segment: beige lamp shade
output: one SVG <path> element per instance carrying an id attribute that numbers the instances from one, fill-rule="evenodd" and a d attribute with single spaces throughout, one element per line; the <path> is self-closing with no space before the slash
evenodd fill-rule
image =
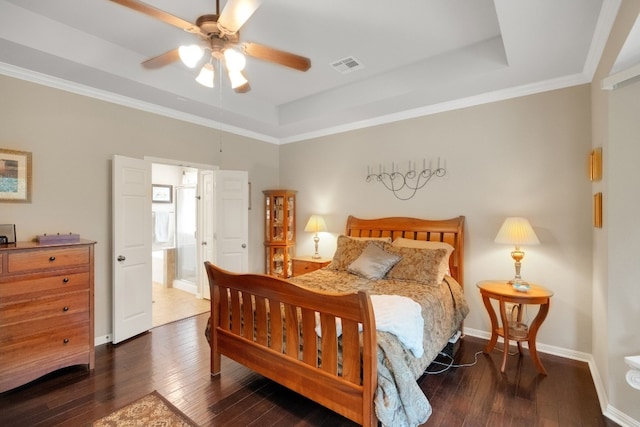
<path id="1" fill-rule="evenodd" d="M 518 217 L 507 217 L 499 230 L 495 239 L 495 243 L 506 244 L 511 244 L 517 247 L 524 245 L 538 245 L 540 242 L 529 222 L 526 218 Z"/>
<path id="2" fill-rule="evenodd" d="M 314 233 L 327 231 L 327 227 L 325 222 L 322 216 L 318 215 L 312 215 L 309 219 L 305 227 L 304 231 L 307 232 L 314 232 Z"/>
<path id="3" fill-rule="evenodd" d="M 517 290 L 526 291 L 529 286 L 527 282 L 523 281 L 520 273 L 521 269 L 521 262 L 525 254 L 520 248 L 521 245 L 538 245 L 540 242 L 528 220 L 521 217 L 507 217 L 499 230 L 495 239 L 495 243 L 506 244 L 510 244 L 515 246 L 515 250 L 510 253 L 515 263 L 515 277 L 510 282 Z"/>

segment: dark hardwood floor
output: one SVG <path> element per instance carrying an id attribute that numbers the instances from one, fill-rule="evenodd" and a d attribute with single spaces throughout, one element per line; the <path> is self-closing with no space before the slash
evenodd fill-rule
<path id="1" fill-rule="evenodd" d="M 0 394 L 0 426 L 83 426 L 155 390 L 160 393 L 192 419 L 203 426 L 353 426 L 350 421 L 266 379 L 227 359 L 223 359 L 223 374 L 212 379 L 209 374 L 209 349 L 203 333 L 208 313 L 155 328 L 149 333 L 117 345 L 101 345 L 96 350 L 96 369 L 90 373 L 84 368 L 68 368 L 16 389 Z M 424 426 L 617 426 L 601 414 L 595 390 L 587 364 L 543 354 L 541 358 L 549 376 L 538 376 L 529 357 L 510 356 L 506 374 L 500 374 L 501 353 L 496 351 L 490 355 L 479 353 L 475 366 L 452 368 L 438 375 L 425 375 L 418 381 L 433 406 L 433 414 Z M 472 363 L 476 353 L 482 350 L 487 342 L 467 336 L 462 341 L 454 363 Z M 439 370 L 441 366 L 432 365 L 429 370 Z"/>

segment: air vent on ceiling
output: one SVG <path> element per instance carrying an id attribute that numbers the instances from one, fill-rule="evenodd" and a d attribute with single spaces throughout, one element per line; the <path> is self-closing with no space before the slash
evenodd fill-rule
<path id="1" fill-rule="evenodd" d="M 348 57 L 337 61 L 332 62 L 330 65 L 332 67 L 337 71 L 343 74 L 346 74 L 364 68 L 364 65 L 360 61 L 353 57 Z"/>

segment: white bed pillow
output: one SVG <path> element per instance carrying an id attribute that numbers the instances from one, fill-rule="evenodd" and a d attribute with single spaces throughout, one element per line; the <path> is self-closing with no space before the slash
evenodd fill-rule
<path id="1" fill-rule="evenodd" d="M 442 282 L 445 275 L 450 275 L 449 262 L 450 257 L 455 248 L 451 244 L 444 242 L 430 241 L 418 240 L 403 238 L 397 238 L 392 242 L 392 246 L 397 247 L 429 249 L 444 249 L 447 251 L 440 263 L 438 270 L 438 283 Z"/>
<path id="2" fill-rule="evenodd" d="M 358 275 L 370 280 L 378 280 L 383 278 L 387 273 L 402 257 L 397 254 L 391 254 L 378 246 L 370 243 L 365 248 L 359 257 L 348 266 L 347 271 L 353 274 Z"/>

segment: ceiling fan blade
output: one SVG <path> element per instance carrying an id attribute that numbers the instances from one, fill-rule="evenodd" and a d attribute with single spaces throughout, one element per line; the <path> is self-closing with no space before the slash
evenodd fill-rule
<path id="1" fill-rule="evenodd" d="M 247 83 L 234 89 L 235 92 L 238 93 L 245 93 L 251 90 L 251 87 L 249 83 L 247 81 Z"/>
<path id="2" fill-rule="evenodd" d="M 267 61 L 275 63 L 304 72 L 308 70 L 311 66 L 311 62 L 309 58 L 304 57 L 275 49 L 256 43 L 243 43 L 242 48 L 245 53 L 250 56 Z"/>
<path id="3" fill-rule="evenodd" d="M 220 30 L 227 34 L 236 34 L 239 30 L 260 6 L 263 0 L 228 0 L 218 20 L 218 26 Z"/>
<path id="4" fill-rule="evenodd" d="M 149 69 L 156 69 L 170 64 L 180 59 L 179 55 L 178 48 L 176 48 L 155 57 L 151 58 L 147 60 L 142 63 L 143 67 Z"/>
<path id="5" fill-rule="evenodd" d="M 159 20 L 168 24 L 192 33 L 201 34 L 200 29 L 194 24 L 146 4 L 136 0 L 109 0 L 111 1 L 151 17 Z"/>

